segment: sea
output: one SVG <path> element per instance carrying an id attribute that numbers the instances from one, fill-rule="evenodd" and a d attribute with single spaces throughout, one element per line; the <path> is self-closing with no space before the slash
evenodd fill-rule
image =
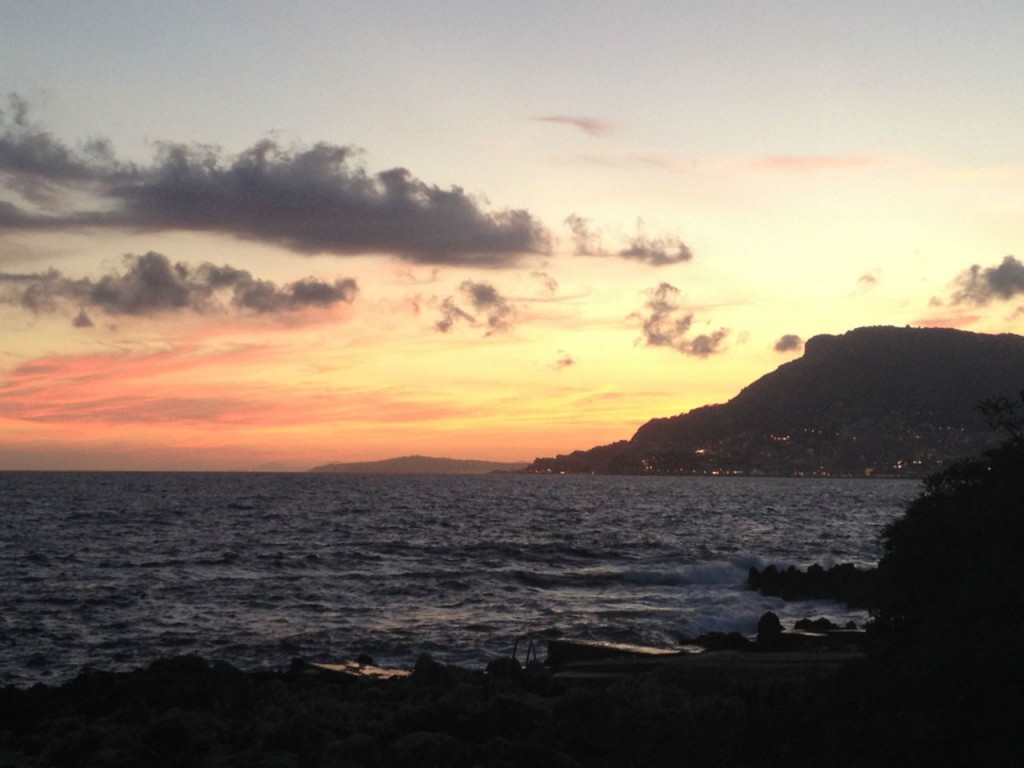
<path id="1" fill-rule="evenodd" d="M 402 476 L 282 473 L 136 473 L 0 472 L 0 685 L 62 684 L 86 668 L 116 671 L 144 666 L 159 657 L 192 653 L 247 669 L 282 669 L 296 659 L 344 663 L 366 653 L 380 666 L 411 667 L 422 652 L 443 662 L 481 669 L 493 658 L 524 653 L 531 643 L 542 659 L 546 638 L 556 636 L 673 647 L 708 631 L 755 633 L 758 618 L 770 609 L 786 623 L 804 617 L 863 624 L 868 614 L 837 603 L 817 601 L 782 602 L 745 588 L 749 567 L 850 563 L 869 568 L 881 557 L 881 532 L 922 489 L 920 481 L 885 479 L 499 475 L 475 476 Z"/>

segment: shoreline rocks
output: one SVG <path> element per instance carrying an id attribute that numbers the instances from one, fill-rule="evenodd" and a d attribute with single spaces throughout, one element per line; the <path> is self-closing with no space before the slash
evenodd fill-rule
<path id="1" fill-rule="evenodd" d="M 853 608 L 872 608 L 877 606 L 878 582 L 877 569 L 859 569 L 848 563 L 833 566 L 827 570 L 817 564 L 813 564 L 804 571 L 791 566 L 781 571 L 772 564 L 760 571 L 754 566 L 748 570 L 747 586 L 767 596 L 778 597 L 788 601 L 813 599 L 820 600 L 831 600 L 844 603 Z"/>
<path id="2" fill-rule="evenodd" d="M 86 671 L 60 687 L 0 688 L 0 764 L 16 766 L 71 765 L 307 766 L 526 765 L 591 766 L 652 765 L 728 765 L 757 757 L 760 765 L 784 764 L 764 757 L 754 745 L 768 738 L 785 743 L 809 738 L 801 726 L 791 733 L 775 728 L 779 705 L 792 709 L 796 700 L 829 698 L 836 687 L 816 677 L 785 688 L 759 681 L 727 654 L 718 664 L 693 670 L 648 668 L 632 674 L 562 681 L 533 661 L 516 674 L 496 664 L 493 674 L 447 666 L 422 655 L 411 675 L 381 679 L 294 662 L 285 672 L 248 672 L 193 656 L 159 659 L 147 667 L 125 673 Z"/>
<path id="3" fill-rule="evenodd" d="M 145 668 L 119 673 L 86 670 L 62 686 L 0 687 L 0 766 L 190 766 L 218 768 L 250 766 L 448 766 L 470 768 L 477 766 L 715 766 L 756 765 L 762 768 L 801 765 L 933 765 L 937 750 L 932 730 L 897 728 L 893 723 L 925 705 L 907 694 L 890 667 L 869 655 L 825 649 L 804 652 L 732 651 L 622 657 L 553 669 L 537 661 L 492 664 L 489 670 L 466 670 L 421 656 L 412 672 L 390 676 L 364 676 L 357 662 L 326 667 L 297 660 L 285 671 L 246 671 L 193 656 L 158 659 Z M 987 720 L 974 726 L 972 744 L 960 747 L 983 755 L 1021 756 L 1022 748 Z"/>

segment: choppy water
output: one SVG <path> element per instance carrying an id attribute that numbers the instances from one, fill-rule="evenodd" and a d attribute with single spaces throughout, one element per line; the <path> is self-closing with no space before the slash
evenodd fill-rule
<path id="1" fill-rule="evenodd" d="M 293 657 L 340 662 L 368 652 L 380 663 L 409 666 L 423 650 L 443 661 L 478 666 L 509 652 L 516 637 L 551 629 L 573 636 L 669 645 L 710 630 L 753 632 L 761 612 L 774 610 L 785 619 L 819 615 L 862 622 L 866 615 L 829 603 L 782 603 L 742 587 L 750 565 L 874 564 L 879 556 L 879 532 L 921 489 L 911 481 L 669 477 L 400 477 L 293 474 L 0 473 L 0 683 L 62 682 L 86 665 L 113 670 L 144 665 L 157 656 L 193 652 L 248 668 L 286 666 Z"/>

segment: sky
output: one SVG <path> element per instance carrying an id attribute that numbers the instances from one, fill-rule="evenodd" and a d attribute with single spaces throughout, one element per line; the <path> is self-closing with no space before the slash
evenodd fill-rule
<path id="1" fill-rule="evenodd" d="M 171 470 L 302 470 L 325 462 L 375 460 L 410 454 L 523 462 L 628 438 L 645 421 L 729 400 L 747 384 L 800 356 L 808 337 L 871 325 L 940 326 L 989 333 L 1024 333 L 1024 9 L 1020 2 L 691 2 L 483 2 L 23 2 L 0 0 L 0 456 L 0 469 Z"/>

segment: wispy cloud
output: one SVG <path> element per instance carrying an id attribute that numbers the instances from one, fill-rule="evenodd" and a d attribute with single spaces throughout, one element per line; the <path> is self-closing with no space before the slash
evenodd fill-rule
<path id="1" fill-rule="evenodd" d="M 669 347 L 685 355 L 706 358 L 720 351 L 723 343 L 730 333 L 728 329 L 720 328 L 710 333 L 694 335 L 691 333 L 695 314 L 682 306 L 679 300 L 679 290 L 670 284 L 663 282 L 657 287 L 648 291 L 643 313 L 637 313 L 632 316 L 640 320 L 642 328 L 642 341 L 646 346 Z"/>
<path id="2" fill-rule="evenodd" d="M 615 256 L 628 260 L 641 262 L 651 266 L 659 267 L 677 264 L 692 260 L 693 255 L 690 249 L 679 237 L 672 235 L 650 236 L 642 219 L 637 220 L 637 233 L 629 238 L 625 247 L 612 251 L 607 251 L 602 248 L 600 234 L 591 221 L 576 214 L 571 214 L 564 222 L 570 230 L 574 256 Z"/>
<path id="3" fill-rule="evenodd" d="M 180 428 L 194 444 L 204 430 L 223 438 L 223 428 L 244 429 L 250 425 L 263 430 L 279 425 L 292 429 L 301 426 L 340 422 L 346 425 L 438 420 L 467 416 L 473 408 L 448 398 L 424 398 L 420 392 L 398 388 L 331 386 L 328 390 L 318 389 L 315 380 L 298 395 L 295 388 L 266 380 L 266 367 L 287 365 L 287 351 L 253 344 L 226 349 L 190 343 L 153 353 L 113 353 L 38 358 L 20 365 L 0 379 L 0 419 L 55 424 L 79 424 L 95 438 L 98 434 L 121 434 L 121 428 L 131 425 L 142 427 L 157 425 Z M 174 433 L 161 429 L 160 433 L 169 439 Z M 237 374 L 225 378 L 225 367 Z"/>
<path id="4" fill-rule="evenodd" d="M 874 270 L 863 274 L 858 278 L 858 287 L 863 290 L 868 290 L 875 287 L 879 281 L 878 271 Z"/>
<path id="5" fill-rule="evenodd" d="M 79 306 L 81 310 L 72 325 L 79 328 L 92 327 L 92 321 L 85 313 L 85 306 L 112 315 L 148 316 L 162 313 L 186 311 L 202 314 L 229 309 L 257 314 L 293 312 L 309 308 L 327 308 L 339 303 L 351 303 L 359 290 L 354 279 L 348 278 L 328 282 L 310 277 L 284 285 L 256 278 L 246 270 L 206 263 L 194 268 L 180 262 L 174 264 L 163 254 L 151 252 L 142 255 L 126 255 L 123 259 L 123 269 L 103 276 L 99 280 L 70 278 L 54 268 L 44 273 L 24 274 L 0 273 L 0 299 L 36 313 L 54 312 L 66 305 Z"/>
<path id="6" fill-rule="evenodd" d="M 628 247 L 619 251 L 618 255 L 623 258 L 642 262 L 652 266 L 666 266 L 690 261 L 693 257 L 692 253 L 682 240 L 675 236 L 649 237 L 644 231 L 641 223 L 640 231 L 630 242 Z"/>
<path id="7" fill-rule="evenodd" d="M 554 294 L 558 292 L 558 283 L 556 279 L 546 272 L 540 271 L 535 271 L 530 274 L 542 283 L 547 293 Z"/>
<path id="8" fill-rule="evenodd" d="M 911 325 L 917 327 L 960 328 L 968 327 L 976 323 L 982 319 L 980 314 L 961 313 L 953 315 L 947 314 L 922 317 L 912 321 Z"/>
<path id="9" fill-rule="evenodd" d="M 534 121 L 565 125 L 579 130 L 591 136 L 602 136 L 608 134 L 612 129 L 612 124 L 607 121 L 596 118 L 581 116 L 559 115 L 550 115 L 548 116 L 540 116 L 532 118 Z"/>
<path id="10" fill-rule="evenodd" d="M 449 332 L 457 322 L 464 321 L 474 326 L 483 325 L 486 329 L 486 335 L 508 331 L 516 312 L 513 306 L 491 283 L 466 280 L 461 284 L 460 290 L 466 302 L 475 315 L 463 309 L 454 297 L 445 298 L 441 306 L 441 317 L 435 324 L 435 329 L 443 333 Z"/>
<path id="11" fill-rule="evenodd" d="M 583 256 L 601 255 L 600 240 L 598 233 L 594 229 L 592 223 L 587 219 L 576 214 L 572 214 L 566 218 L 564 223 L 570 229 L 574 255 Z"/>
<path id="12" fill-rule="evenodd" d="M 515 264 L 526 254 L 547 253 L 550 239 L 543 226 L 525 209 L 488 211 L 482 202 L 458 187 L 444 189 L 420 180 L 401 167 L 370 175 L 356 163 L 359 149 L 323 142 L 310 147 L 288 147 L 268 138 L 233 156 L 218 148 L 201 144 L 163 143 L 151 164 L 137 165 L 119 161 L 106 140 L 95 140 L 73 149 L 30 121 L 27 102 L 11 96 L 8 110 L 0 113 L 0 173 L 7 188 L 32 205 L 32 210 L 9 200 L 0 201 L 0 229 L 35 230 L 94 227 L 150 231 L 173 230 L 209 231 L 280 244 L 300 253 L 389 254 L 417 263 L 502 267 Z M 68 203 L 71 191 L 88 191 L 97 205 L 82 210 Z"/>

